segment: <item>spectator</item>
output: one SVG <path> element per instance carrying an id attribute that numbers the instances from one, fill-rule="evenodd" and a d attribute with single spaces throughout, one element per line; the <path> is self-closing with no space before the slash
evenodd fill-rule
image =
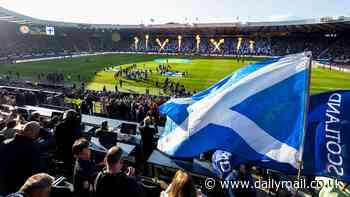
<path id="1" fill-rule="evenodd" d="M 129 167 L 126 173 L 122 171 L 123 165 L 122 154 L 123 156 L 123 150 L 116 145 L 108 150 L 106 157 L 105 156 L 106 169 L 99 173 L 95 181 L 94 187 L 96 196 L 110 196 L 110 194 L 115 194 L 119 196 L 129 196 L 136 197 L 143 196 L 142 189 L 137 181 L 133 178 L 135 175 L 135 169 Z"/>
<path id="2" fill-rule="evenodd" d="M 39 147 L 35 140 L 39 137 L 40 125 L 36 122 L 30 122 L 25 124 L 23 129 L 16 134 L 14 138 L 4 141 L 0 146 L 0 153 L 1 157 L 6 158 L 0 162 L 0 195 L 5 195 L 17 191 L 18 189 L 25 180 L 33 174 L 39 172 L 42 168 L 40 161 L 40 154 Z"/>
<path id="3" fill-rule="evenodd" d="M 101 133 L 105 132 L 109 132 L 109 128 L 108 123 L 107 121 L 103 121 L 100 128 L 96 130 L 95 135 L 95 136 L 99 138 L 101 135 Z"/>
<path id="4" fill-rule="evenodd" d="M 18 192 L 9 195 L 6 197 L 49 197 L 51 186 L 54 180 L 54 178 L 49 175 L 44 173 L 42 173 L 34 175 L 27 179 L 23 186 L 20 188 Z"/>
<path id="5" fill-rule="evenodd" d="M 181 170 L 178 170 L 175 175 L 171 183 L 167 189 L 161 193 L 160 197 L 203 197 L 204 195 L 198 190 L 196 190 L 194 183 L 191 176 L 187 173 Z"/>
<path id="6" fill-rule="evenodd" d="M 74 169 L 73 178 L 74 191 L 77 197 L 87 197 L 91 195 L 93 182 L 94 180 L 95 172 L 95 168 L 94 164 L 91 160 L 91 151 L 89 148 L 89 143 L 86 139 L 82 138 L 80 138 L 74 142 L 72 149 L 74 156 L 76 160 Z"/>
<path id="7" fill-rule="evenodd" d="M 241 181 L 247 183 L 250 187 L 227 188 L 223 190 L 224 195 L 228 197 L 235 197 L 256 196 L 256 192 L 251 174 L 246 170 L 246 166 L 244 164 L 246 161 L 239 157 L 235 157 L 229 152 L 221 150 L 217 150 L 213 153 L 212 160 L 212 165 L 214 170 L 217 174 L 222 180 L 231 182 L 236 181 Z M 235 168 L 239 168 L 236 171 Z"/>
<path id="8" fill-rule="evenodd" d="M 75 110 L 69 110 L 64 114 L 63 121 L 58 124 L 55 131 L 55 136 L 58 156 L 64 161 L 65 167 L 68 173 L 71 173 L 73 164 L 73 160 L 72 149 L 73 143 L 82 136 L 81 129 L 81 120 L 79 120 L 78 115 Z"/>
<path id="9" fill-rule="evenodd" d="M 141 146 L 143 154 L 145 161 L 149 157 L 155 148 L 154 140 L 154 136 L 156 133 L 156 131 L 154 127 L 151 127 L 151 125 L 152 121 L 150 116 L 147 116 L 142 123 L 140 129 L 139 128 L 141 135 Z"/>
<path id="10" fill-rule="evenodd" d="M 81 113 L 84 114 L 90 114 L 90 110 L 89 106 L 85 100 L 83 101 L 82 102 L 80 108 Z"/>
<path id="11" fill-rule="evenodd" d="M 4 139 L 14 138 L 13 137 L 15 136 L 16 132 L 15 127 L 17 124 L 15 120 L 11 120 L 6 123 L 6 127 L 2 130 L 0 131 L 0 135 L 3 135 Z"/>
<path id="12" fill-rule="evenodd" d="M 93 114 L 94 112 L 94 103 L 93 105 L 94 98 L 88 93 L 85 100 L 89 110 L 89 113 L 87 114 Z"/>
<path id="13" fill-rule="evenodd" d="M 243 188 L 237 188 L 234 193 L 236 197 L 237 197 L 256 196 L 256 188 L 255 190 L 253 179 L 251 175 L 246 168 L 246 165 L 242 164 L 239 167 L 238 173 L 237 176 L 237 180 L 242 182 L 249 183 L 249 187 Z"/>
<path id="14" fill-rule="evenodd" d="M 232 154 L 226 151 L 218 150 L 217 150 L 213 153 L 212 158 L 212 164 L 213 168 L 216 173 L 220 178 L 221 179 L 225 181 L 232 181 L 230 182 L 236 181 L 237 177 L 237 173 L 234 169 L 235 165 L 236 165 L 240 164 L 237 162 L 238 158 L 233 158 Z M 223 191 L 225 197 L 235 197 L 234 190 L 234 188 L 225 188 Z"/>
<path id="15" fill-rule="evenodd" d="M 34 112 L 31 117 L 30 120 L 31 121 L 35 121 L 40 122 L 40 113 L 38 112 Z"/>

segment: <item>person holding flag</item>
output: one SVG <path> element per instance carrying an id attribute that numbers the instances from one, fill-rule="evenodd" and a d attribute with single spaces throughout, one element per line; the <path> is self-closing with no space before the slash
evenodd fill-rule
<path id="1" fill-rule="evenodd" d="M 295 173 L 299 170 L 306 124 L 306 115 L 308 106 L 311 53 L 303 53 L 274 58 L 261 62 L 249 65 L 228 76 L 211 87 L 188 98 L 173 99 L 160 106 L 160 112 L 167 117 L 165 129 L 158 142 L 158 149 L 171 156 L 181 158 L 197 156 L 204 152 L 218 149 L 232 153 L 249 161 L 259 162 L 259 165 L 268 167 L 282 172 Z"/>

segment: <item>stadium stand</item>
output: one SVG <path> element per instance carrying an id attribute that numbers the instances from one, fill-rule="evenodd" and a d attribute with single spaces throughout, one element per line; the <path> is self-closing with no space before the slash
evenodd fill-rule
<path id="1" fill-rule="evenodd" d="M 0 25 L 4 27 L 0 33 L 0 40 L 2 44 L 0 48 L 0 62 L 14 62 L 12 60 L 71 55 L 87 52 L 109 51 L 130 52 L 177 53 L 236 55 L 284 55 L 302 51 L 311 50 L 316 58 L 323 59 L 330 59 L 347 60 L 350 55 L 347 35 L 349 31 L 349 18 L 343 17 L 334 19 L 327 17 L 307 20 L 272 22 L 224 23 L 202 24 L 178 24 L 174 23 L 161 25 L 103 25 L 68 23 L 45 21 L 28 17 L 5 9 L 0 7 L 0 16 L 4 18 L 0 21 Z M 45 26 L 55 26 L 55 36 L 46 36 L 45 31 Z M 211 42 L 211 38 L 216 42 L 223 38 L 223 43 L 217 48 L 221 50 L 214 50 L 216 45 Z M 198 50 L 196 44 L 196 35 L 201 37 Z M 162 44 L 168 40 L 162 50 L 157 40 Z M 179 47 L 179 36 L 181 36 L 181 46 Z M 136 37 L 138 41 L 135 46 Z"/>

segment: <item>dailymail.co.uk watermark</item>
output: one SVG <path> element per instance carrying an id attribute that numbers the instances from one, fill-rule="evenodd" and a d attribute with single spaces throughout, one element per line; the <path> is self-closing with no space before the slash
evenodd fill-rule
<path id="1" fill-rule="evenodd" d="M 291 188 L 298 189 L 315 189 L 325 187 L 329 187 L 342 186 L 341 182 L 336 180 L 316 180 L 310 181 L 308 185 L 305 179 L 295 180 L 296 181 L 288 180 L 283 180 L 277 181 L 273 179 L 263 180 L 256 180 L 252 182 L 239 180 L 233 181 L 222 180 L 218 181 L 212 178 L 207 178 L 204 183 L 204 187 L 209 190 L 211 190 L 217 187 L 221 189 L 250 189 L 254 188 L 259 189 L 277 189 L 275 190 L 283 189 L 287 189 Z"/>

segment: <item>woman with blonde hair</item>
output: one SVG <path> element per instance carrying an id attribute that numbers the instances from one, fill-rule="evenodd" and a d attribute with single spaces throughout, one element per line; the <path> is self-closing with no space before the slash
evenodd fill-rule
<path id="1" fill-rule="evenodd" d="M 175 175 L 171 183 L 167 189 L 161 193 L 160 197 L 204 197 L 200 190 L 196 190 L 192 177 L 189 174 L 182 170 L 178 170 Z"/>

